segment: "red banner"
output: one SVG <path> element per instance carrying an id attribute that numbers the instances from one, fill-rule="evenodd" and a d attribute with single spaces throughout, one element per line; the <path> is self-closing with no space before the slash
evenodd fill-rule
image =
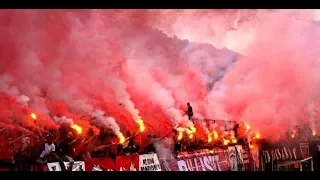
<path id="1" fill-rule="evenodd" d="M 96 158 L 86 159 L 85 161 L 85 165 L 86 171 L 115 171 L 116 169 L 116 165 L 115 161 L 111 158 L 107 157 L 103 158 Z"/>
<path id="2" fill-rule="evenodd" d="M 139 155 L 135 155 L 137 156 L 117 156 L 116 161 L 116 170 L 119 171 L 139 171 Z"/>
<path id="3" fill-rule="evenodd" d="M 220 167 L 219 171 L 230 171 L 230 167 L 228 155 L 228 150 L 226 149 L 219 148 L 215 148 L 213 151 L 213 156 L 215 156 L 219 165 L 218 167 Z"/>

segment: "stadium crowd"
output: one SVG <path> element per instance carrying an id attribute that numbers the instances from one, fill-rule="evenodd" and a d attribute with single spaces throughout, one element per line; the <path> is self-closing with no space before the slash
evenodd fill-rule
<path id="1" fill-rule="evenodd" d="M 41 164 L 45 164 L 49 162 L 59 162 L 62 169 L 67 170 L 64 166 L 63 161 L 72 163 L 75 161 L 82 161 L 88 158 L 110 157 L 115 159 L 119 155 L 124 155 L 143 154 L 155 152 L 154 142 L 161 140 L 157 136 L 148 135 L 146 140 L 142 142 L 137 140 L 138 133 L 127 132 L 126 136 L 127 138 L 125 142 L 121 144 L 117 136 L 113 133 L 111 129 L 101 128 L 99 134 L 95 134 L 91 128 L 85 135 L 80 135 L 73 129 L 68 126 L 60 126 L 60 128 L 55 130 L 48 130 L 48 133 L 43 133 L 34 130 L 33 133 L 28 133 L 22 132 L 17 129 L 8 129 L 4 128 L 0 129 L 0 168 L 8 168 L 12 171 L 27 171 L 33 168 L 39 168 Z M 171 135 L 175 140 L 174 146 L 176 151 L 191 149 L 195 149 L 205 144 L 203 141 L 194 141 L 192 144 L 190 141 L 176 138 L 176 132 L 174 131 Z"/>

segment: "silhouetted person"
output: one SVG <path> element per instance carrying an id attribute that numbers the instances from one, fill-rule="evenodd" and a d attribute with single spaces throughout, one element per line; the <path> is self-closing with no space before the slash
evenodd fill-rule
<path id="1" fill-rule="evenodd" d="M 238 138 L 238 134 L 239 124 L 236 124 L 233 129 L 235 137 Z"/>
<path id="2" fill-rule="evenodd" d="M 188 101 L 187 105 L 188 107 L 187 114 L 189 118 L 189 120 L 192 120 L 193 115 L 193 111 L 192 107 Z"/>

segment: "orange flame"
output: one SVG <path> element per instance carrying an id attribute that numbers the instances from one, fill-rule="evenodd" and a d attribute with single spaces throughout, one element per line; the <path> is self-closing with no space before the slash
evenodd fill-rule
<path id="1" fill-rule="evenodd" d="M 260 133 L 256 133 L 254 137 L 254 139 L 260 139 L 261 137 Z"/>
<path id="2" fill-rule="evenodd" d="M 312 135 L 315 136 L 316 135 L 316 131 L 314 130 L 313 129 Z"/>
<path id="3" fill-rule="evenodd" d="M 237 139 L 233 138 L 232 141 L 232 143 L 236 144 L 237 143 Z"/>
<path id="4" fill-rule="evenodd" d="M 196 128 L 194 126 L 190 126 L 192 127 L 188 127 L 190 128 L 192 133 L 195 133 L 196 132 Z"/>
<path id="5" fill-rule="evenodd" d="M 213 136 L 216 141 L 218 138 L 219 137 L 217 132 L 215 131 L 213 131 Z"/>
<path id="6" fill-rule="evenodd" d="M 183 132 L 179 131 L 178 134 L 178 138 L 176 139 L 181 140 L 183 137 Z"/>
<path id="7" fill-rule="evenodd" d="M 119 143 L 122 144 L 124 143 L 126 139 L 125 138 L 121 132 L 119 132 L 118 131 L 117 136 L 119 140 Z"/>
<path id="8" fill-rule="evenodd" d="M 255 148 L 254 147 L 254 146 L 250 144 L 249 147 L 251 149 Z"/>
<path id="9" fill-rule="evenodd" d="M 209 144 L 212 140 L 211 134 L 209 134 L 208 137 L 208 142 Z"/>
<path id="10" fill-rule="evenodd" d="M 252 127 L 248 124 L 245 124 L 245 128 L 246 130 L 250 130 L 251 128 Z"/>
<path id="11" fill-rule="evenodd" d="M 292 133 L 291 138 L 295 138 L 295 134 L 293 134 Z"/>
<path id="12" fill-rule="evenodd" d="M 192 134 L 191 134 L 189 135 L 189 139 L 191 139 L 195 136 Z"/>
<path id="13" fill-rule="evenodd" d="M 185 130 L 188 135 L 193 134 L 196 132 L 196 128 L 193 126 L 188 127 L 190 128 L 185 128 Z"/>
<path id="14" fill-rule="evenodd" d="M 31 113 L 30 116 L 32 119 L 36 120 L 37 119 L 37 115 L 35 113 Z"/>
<path id="15" fill-rule="evenodd" d="M 82 127 L 78 126 L 80 125 L 75 124 L 71 126 L 71 128 L 76 130 L 78 134 L 81 134 L 83 130 L 82 131 Z"/>
<path id="16" fill-rule="evenodd" d="M 142 119 L 138 119 L 140 120 L 136 120 L 136 122 L 139 126 L 139 130 L 140 132 L 144 132 L 145 128 L 145 127 L 144 123 Z"/>
<path id="17" fill-rule="evenodd" d="M 228 145 L 230 142 L 230 140 L 223 139 L 223 143 L 224 145 Z"/>

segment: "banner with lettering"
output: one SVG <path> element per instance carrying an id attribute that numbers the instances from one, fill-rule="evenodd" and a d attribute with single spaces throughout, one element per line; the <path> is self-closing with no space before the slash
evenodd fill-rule
<path id="1" fill-rule="evenodd" d="M 214 155 L 217 156 L 219 167 L 220 168 L 219 171 L 230 171 L 231 169 L 230 170 L 230 165 L 228 155 L 228 149 L 220 148 L 214 148 L 213 151 Z"/>
<path id="2" fill-rule="evenodd" d="M 180 171 L 228 171 L 231 169 L 230 168 L 227 156 L 228 154 L 228 150 L 218 149 L 219 148 L 210 151 L 208 150 L 203 150 L 195 152 L 190 153 L 184 152 L 178 154 L 177 161 L 178 167 Z"/>
<path id="3" fill-rule="evenodd" d="M 179 168 L 178 167 L 176 158 L 173 156 L 168 156 L 170 157 L 161 158 L 159 159 L 162 171 L 179 171 Z"/>
<path id="4" fill-rule="evenodd" d="M 253 171 L 260 171 L 261 169 L 260 165 L 259 150 L 255 149 L 251 149 L 250 153 L 252 157 Z"/>
<path id="5" fill-rule="evenodd" d="M 249 148 L 247 146 L 243 146 L 242 149 L 242 153 L 243 161 L 244 171 L 249 171 L 251 169 L 250 166 L 250 157 Z"/>
<path id="6" fill-rule="evenodd" d="M 304 142 L 300 142 L 287 141 L 289 142 L 284 142 L 276 144 L 269 148 L 264 148 L 262 151 L 262 158 L 264 161 L 264 163 L 271 163 L 271 161 L 279 161 L 298 160 L 302 160 L 307 158 L 310 156 L 309 149 L 309 144 Z"/>
<path id="7" fill-rule="evenodd" d="M 238 171 L 245 171 L 245 166 L 244 162 L 243 151 L 244 151 L 242 145 L 235 145 L 235 147 L 237 158 L 238 167 Z"/>
<path id="8" fill-rule="evenodd" d="M 139 158 L 139 170 L 142 171 L 161 171 L 161 167 L 157 154 L 153 153 L 154 154 L 148 154 L 140 155 Z"/>
<path id="9" fill-rule="evenodd" d="M 83 161 L 75 161 L 72 166 L 72 171 L 85 171 L 85 162 Z M 71 166 L 70 168 L 70 163 L 68 162 L 64 162 L 64 164 L 68 171 L 69 169 L 70 171 Z"/>
<path id="10" fill-rule="evenodd" d="M 62 169 L 59 163 L 58 162 L 55 162 L 51 163 L 47 163 L 48 169 L 50 171 L 62 171 Z"/>
<path id="11" fill-rule="evenodd" d="M 230 167 L 231 171 L 238 171 L 238 163 L 237 159 L 236 150 L 235 146 L 229 146 L 228 148 L 228 152 Z"/>
<path id="12" fill-rule="evenodd" d="M 139 155 L 135 155 L 133 156 L 117 156 L 116 159 L 116 170 L 119 171 L 139 171 Z"/>
<path id="13" fill-rule="evenodd" d="M 104 157 L 106 158 L 94 158 L 86 159 L 85 162 L 86 171 L 115 171 L 116 169 L 116 164 L 115 160 L 109 157 Z"/>

